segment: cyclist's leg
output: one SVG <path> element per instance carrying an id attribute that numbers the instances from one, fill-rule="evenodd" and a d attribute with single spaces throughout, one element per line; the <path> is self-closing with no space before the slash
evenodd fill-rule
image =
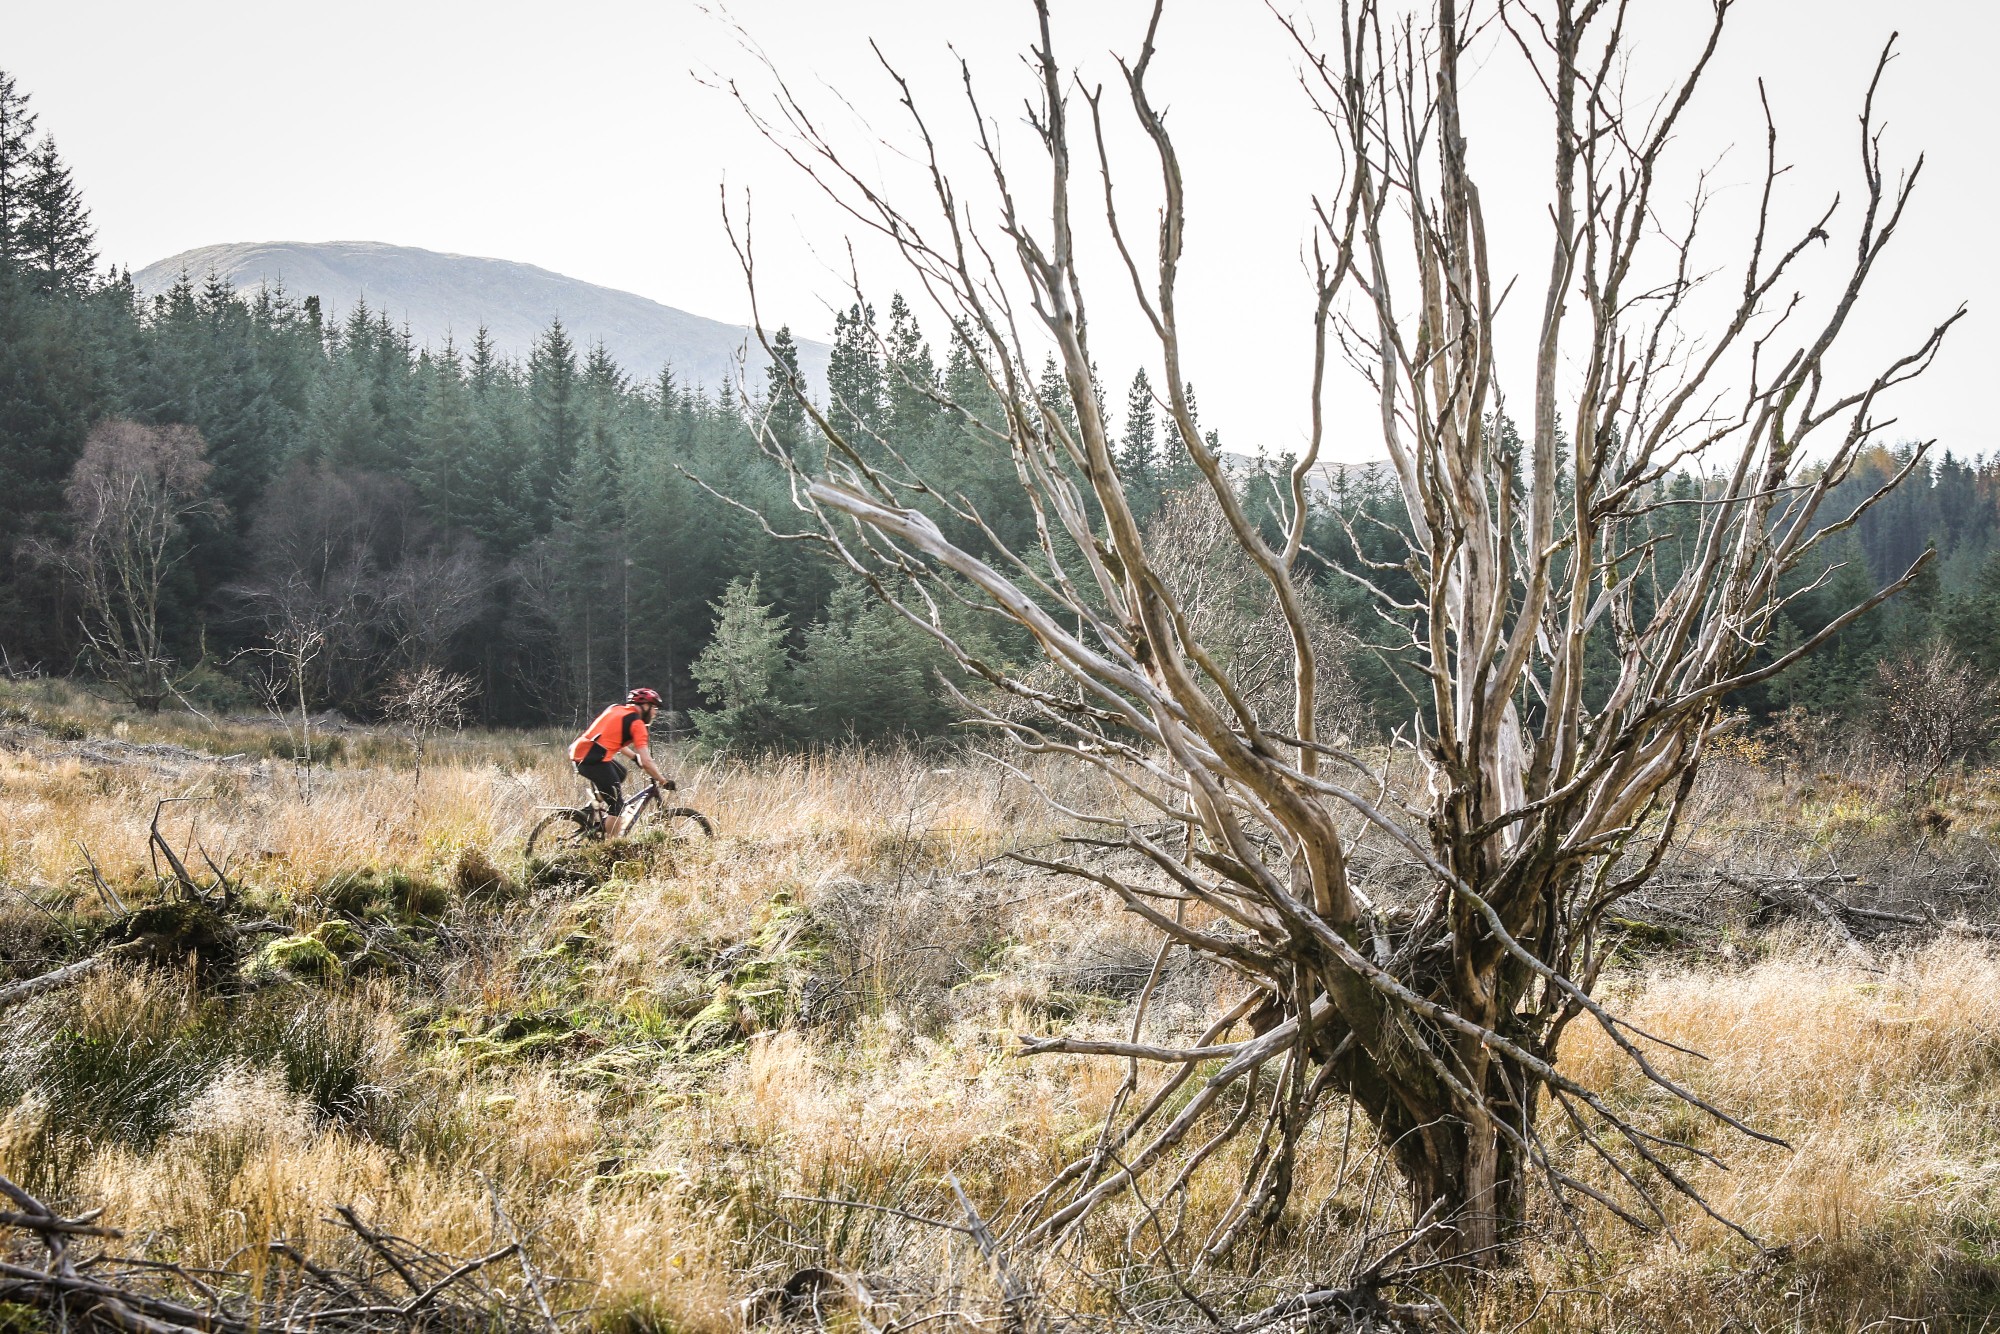
<path id="1" fill-rule="evenodd" d="M 609 810 L 606 826 L 607 837 L 614 838 L 621 836 L 625 830 L 626 823 L 625 814 L 626 805 L 622 785 L 627 773 L 625 766 L 617 760 L 607 760 L 606 766 L 610 772 L 610 783 L 607 799 Z"/>
<path id="2" fill-rule="evenodd" d="M 606 805 L 607 813 L 605 832 L 608 837 L 617 837 L 620 831 L 623 806 L 622 782 L 625 776 L 624 767 L 615 760 L 575 762 L 575 767 L 580 776 L 590 782 Z"/>

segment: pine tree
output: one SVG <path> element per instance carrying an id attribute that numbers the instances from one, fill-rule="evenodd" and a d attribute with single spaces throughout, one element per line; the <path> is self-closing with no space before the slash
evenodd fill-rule
<path id="1" fill-rule="evenodd" d="M 439 354 L 420 357 L 424 399 L 416 430 L 416 455 L 411 468 L 412 479 L 432 521 L 445 529 L 468 526 L 474 518 L 469 502 L 470 467 L 475 453 L 472 406 L 463 377 L 463 369 L 455 345 L 448 339 Z"/>
<path id="2" fill-rule="evenodd" d="M 1119 442 L 1115 465 L 1128 493 L 1137 498 L 1147 498 L 1143 507 L 1150 513 L 1159 491 L 1159 451 L 1153 387 L 1145 369 L 1141 367 L 1136 373 L 1128 392 L 1124 429 Z"/>
<path id="3" fill-rule="evenodd" d="M 835 337 L 828 368 L 829 418 L 835 430 L 859 450 L 874 433 L 881 432 L 886 423 L 884 373 L 877 342 L 874 306 L 859 302 L 836 316 Z"/>
<path id="4" fill-rule="evenodd" d="M 937 420 L 938 373 L 930 350 L 907 302 L 899 291 L 892 298 L 888 331 L 887 400 L 889 436 L 900 450 L 911 451 L 929 435 Z"/>
<path id="5" fill-rule="evenodd" d="M 944 392 L 957 414 L 983 419 L 993 415 L 996 399 L 977 355 L 970 326 L 962 319 L 954 322 L 944 377 Z"/>
<path id="6" fill-rule="evenodd" d="M 850 581 L 836 587 L 825 618 L 805 633 L 803 650 L 794 673 L 798 700 L 806 711 L 805 730 L 812 739 L 832 743 L 875 740 L 891 736 L 936 733 L 951 721 L 953 715 L 939 687 L 935 671 L 946 662 L 942 651 L 861 585 Z"/>
<path id="7" fill-rule="evenodd" d="M 528 509 L 538 531 L 545 531 L 553 513 L 556 488 L 569 473 L 576 456 L 579 428 L 576 397 L 578 370 L 574 346 L 559 318 L 555 318 L 531 351 L 528 366 L 529 423 L 531 431 Z"/>
<path id="8" fill-rule="evenodd" d="M 629 379 L 611 356 L 602 340 L 593 340 L 582 373 L 582 385 L 586 392 L 595 395 L 619 396 L 627 392 L 630 386 Z"/>
<path id="9" fill-rule="evenodd" d="M 796 342 L 788 325 L 779 328 L 773 337 L 771 346 L 772 358 L 766 369 L 764 426 L 775 443 L 793 457 L 799 458 L 807 443 L 809 434 L 806 412 L 800 398 L 804 390 Z"/>
<path id="10" fill-rule="evenodd" d="M 389 473 L 405 472 L 415 454 L 415 436 L 421 405 L 421 381 L 417 374 L 414 342 L 407 324 L 399 327 L 391 322 L 386 312 L 380 312 L 370 330 L 370 350 L 367 366 L 370 398 L 378 428 L 370 468 Z"/>
<path id="11" fill-rule="evenodd" d="M 301 437 L 301 455 L 309 466 L 356 471 L 382 471 L 390 460 L 384 441 L 386 433 L 378 412 L 373 373 L 377 321 L 365 301 L 358 301 L 330 339 L 329 366 L 309 395 Z M 185 302 L 191 309 L 197 304 L 184 279 L 164 297 L 163 311 L 170 314 Z"/>
<path id="12" fill-rule="evenodd" d="M 19 223 L 16 262 L 27 273 L 34 287 L 44 292 L 88 290 L 97 259 L 89 215 L 51 136 L 44 138 L 32 158 L 22 193 L 25 207 Z"/>
<path id="13" fill-rule="evenodd" d="M 31 96 L 19 91 L 15 77 L 0 69 L 0 270 L 10 268 L 16 263 L 23 244 L 21 234 L 29 209 L 27 190 L 33 173 L 31 141 L 38 117 L 27 108 Z"/>
<path id="14" fill-rule="evenodd" d="M 551 535 L 558 557 L 559 581 L 563 595 L 564 633 L 585 698 L 594 699 L 623 688 L 618 668 L 626 605 L 620 579 L 625 542 L 627 493 L 622 478 L 623 464 L 615 432 L 598 423 L 584 433 L 570 470 L 561 481 L 556 496 L 556 520 Z"/>
<path id="15" fill-rule="evenodd" d="M 517 552 L 535 531 L 529 493 L 531 464 L 526 447 L 527 432 L 519 386 L 511 366 L 497 355 L 486 326 L 478 328 L 466 376 L 471 412 L 469 453 L 463 471 L 465 523 L 498 554 L 508 556 Z"/>
<path id="16" fill-rule="evenodd" d="M 716 618 L 712 639 L 693 663 L 692 672 L 696 685 L 714 708 L 691 711 L 698 734 L 705 743 L 718 748 L 765 747 L 787 740 L 800 711 L 787 697 L 790 690 L 790 661 L 784 642 L 786 618 L 759 600 L 759 578 L 754 573 L 749 580 L 732 579 L 719 602 L 711 605 Z"/>
<path id="17" fill-rule="evenodd" d="M 1078 428 L 1078 420 L 1066 377 L 1052 353 L 1046 357 L 1037 386 L 1037 392 L 1042 404 L 1051 410 L 1074 439 Z"/>
<path id="18" fill-rule="evenodd" d="M 466 368 L 469 388 L 476 394 L 483 394 L 494 388 L 505 377 L 506 367 L 494 348 L 488 327 L 483 323 L 477 327 L 471 358 Z"/>
<path id="19" fill-rule="evenodd" d="M 1192 455 L 1182 438 L 1177 424 L 1170 421 L 1166 425 L 1165 439 L 1159 452 L 1158 487 L 1163 494 L 1180 491 L 1196 484 L 1201 477 Z M 1201 430 L 1194 386 L 1187 382 L 1183 390 L 1189 417 L 1197 435 L 1212 452 L 1219 452 L 1220 447 L 1218 434 L 1213 429 L 1204 434 Z"/>

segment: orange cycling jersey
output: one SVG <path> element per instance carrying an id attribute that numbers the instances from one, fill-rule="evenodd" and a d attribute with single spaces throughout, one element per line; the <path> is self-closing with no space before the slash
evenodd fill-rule
<path id="1" fill-rule="evenodd" d="M 610 706 L 572 743 L 569 753 L 572 760 L 579 763 L 601 761 L 630 746 L 643 754 L 649 743 L 649 735 L 639 707 L 623 703 Z"/>

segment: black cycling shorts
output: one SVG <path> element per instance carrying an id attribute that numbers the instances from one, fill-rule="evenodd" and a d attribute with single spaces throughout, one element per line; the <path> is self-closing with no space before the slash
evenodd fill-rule
<path id="1" fill-rule="evenodd" d="M 577 772 L 594 786 L 606 801 L 610 815 L 617 816 L 622 812 L 623 803 L 622 784 L 627 774 L 626 768 L 618 760 L 606 760 L 597 761 L 575 761 L 574 765 Z"/>

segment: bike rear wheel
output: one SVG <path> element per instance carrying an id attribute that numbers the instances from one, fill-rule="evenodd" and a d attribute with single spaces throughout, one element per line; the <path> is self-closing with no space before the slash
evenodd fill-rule
<path id="1" fill-rule="evenodd" d="M 562 853 L 575 850 L 601 838 L 601 829 L 591 808 L 553 810 L 534 826 L 528 838 L 526 851 L 529 857 L 552 858 Z"/>

